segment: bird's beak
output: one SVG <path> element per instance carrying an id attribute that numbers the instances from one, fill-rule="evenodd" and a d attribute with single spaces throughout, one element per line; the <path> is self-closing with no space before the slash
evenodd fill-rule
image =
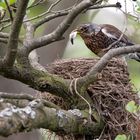
<path id="1" fill-rule="evenodd" d="M 74 44 L 74 40 L 76 37 L 78 33 L 78 32 L 79 31 L 75 30 L 71 32 L 69 36 L 71 43 Z"/>

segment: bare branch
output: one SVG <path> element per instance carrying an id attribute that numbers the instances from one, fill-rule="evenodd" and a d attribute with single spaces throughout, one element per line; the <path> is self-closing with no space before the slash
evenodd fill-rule
<path id="1" fill-rule="evenodd" d="M 62 21 L 60 25 L 51 33 L 42 37 L 40 37 L 29 42 L 28 43 L 28 51 L 30 52 L 34 49 L 38 48 L 51 43 L 55 41 L 59 40 L 63 37 L 62 36 L 72 23 L 79 13 L 80 13 L 85 9 L 86 9 L 91 6 L 97 1 L 95 0 L 86 0 L 88 1 L 83 1 L 73 8 L 66 18 Z"/>
<path id="2" fill-rule="evenodd" d="M 127 54 L 131 53 L 140 52 L 140 47 L 139 43 L 138 45 L 129 46 L 113 49 L 110 50 L 97 62 L 86 76 L 79 78 L 79 83 L 81 84 L 82 81 L 83 85 L 87 86 L 92 82 L 96 80 L 96 78 L 97 74 L 101 72 L 107 64 L 111 58 L 112 59 L 114 57 L 121 55 Z"/>
<path id="3" fill-rule="evenodd" d="M 104 5 L 100 5 L 89 7 L 88 10 L 96 9 L 105 8 L 110 8 L 114 7 L 117 8 L 121 8 L 121 5 L 118 1 L 116 4 L 112 4 Z"/>
<path id="4" fill-rule="evenodd" d="M 58 17 L 64 16 L 68 14 L 71 10 L 72 9 L 66 10 L 68 9 L 61 11 L 56 11 L 56 12 L 52 14 L 47 16 L 39 21 L 35 23 L 34 24 L 35 29 L 42 25 L 43 24 L 49 21 Z M 95 6 L 90 7 L 86 10 L 84 11 L 96 9 L 105 8 L 111 7 L 120 8 L 120 5 L 116 3 L 116 4 L 105 5 Z"/>
<path id="5" fill-rule="evenodd" d="M 29 59 L 30 63 L 32 66 L 34 68 L 38 70 L 40 70 L 46 72 L 48 71 L 39 63 L 39 57 L 36 50 L 33 50 L 29 55 Z"/>
<path id="6" fill-rule="evenodd" d="M 0 31 L 4 30 L 4 29 L 9 27 L 10 25 L 11 27 L 11 23 L 8 23 L 6 24 L 0 28 Z"/>
<path id="7" fill-rule="evenodd" d="M 7 1 L 8 0 L 4 0 L 9 13 L 9 15 L 12 22 L 13 20 L 13 18 L 12 11 Z"/>
<path id="8" fill-rule="evenodd" d="M 9 38 L 9 34 L 8 33 L 0 32 L 0 37 L 3 38 Z"/>
<path id="9" fill-rule="evenodd" d="M 2 38 L 0 38 L 0 42 L 5 43 L 5 44 L 8 43 L 8 39 Z"/>
<path id="10" fill-rule="evenodd" d="M 30 9 L 37 6 L 42 3 L 43 3 L 43 0 L 40 0 L 38 1 L 26 9 Z"/>
<path id="11" fill-rule="evenodd" d="M 31 21 L 42 17 L 46 15 L 51 12 L 52 8 L 56 6 L 61 0 L 58 0 L 52 4 L 47 11 L 41 14 L 29 19 L 24 21 L 25 22 Z"/>
<path id="12" fill-rule="evenodd" d="M 10 18 L 8 18 L 6 19 L 0 20 L 0 23 L 10 22 Z"/>
<path id="13" fill-rule="evenodd" d="M 25 99 L 31 101 L 35 99 L 34 97 L 28 94 L 23 93 L 21 94 L 10 93 L 0 92 L 0 98 L 13 99 L 18 99 L 22 100 Z"/>
<path id="14" fill-rule="evenodd" d="M 0 98 L 7 99 L 12 99 L 25 100 L 32 101 L 38 98 L 36 97 L 35 97 L 31 95 L 24 93 L 19 93 L 21 94 L 17 93 L 19 94 L 11 93 L 0 92 Z M 55 109 L 59 109 L 61 108 L 51 102 L 47 101 L 43 99 L 40 99 L 43 104 L 48 107 L 57 108 Z"/>
<path id="15" fill-rule="evenodd" d="M 9 66 L 13 66 L 13 62 L 14 63 L 17 51 L 18 43 L 18 39 L 20 31 L 20 30 L 24 16 L 26 12 L 26 8 L 28 4 L 28 1 L 30 0 L 25 0 L 23 1 L 19 1 L 19 5 L 17 9 L 16 15 L 13 22 L 13 26 L 12 24 L 9 40 L 8 43 L 8 47 L 6 55 L 4 59 L 4 63 Z"/>
<path id="16" fill-rule="evenodd" d="M 24 26 L 26 30 L 26 35 L 25 40 L 29 40 L 33 39 L 34 35 L 34 28 L 31 22 L 29 20 L 28 22 L 24 22 Z M 27 14 L 24 19 L 24 20 L 28 20 Z"/>
<path id="17" fill-rule="evenodd" d="M 58 17 L 64 16 L 68 14 L 70 10 L 68 11 L 69 10 L 64 10 L 62 11 L 58 11 L 50 15 L 49 15 L 35 23 L 34 22 L 34 27 L 35 29 L 42 25 L 43 24 L 49 21 Z"/>
<path id="18" fill-rule="evenodd" d="M 46 70 L 42 65 L 38 63 L 39 61 L 37 53 L 37 51 L 36 50 L 32 51 L 29 55 L 29 59 L 30 63 L 31 64 L 33 68 L 44 71 L 46 71 Z M 24 46 L 28 46 L 26 44 L 27 39 L 28 40 L 31 41 L 29 40 L 33 39 L 34 35 L 34 30 L 35 30 L 33 25 L 29 20 L 28 22 L 24 22 L 24 26 L 26 30 L 26 37 L 25 38 L 26 42 L 25 40 L 24 42 Z M 25 17 L 26 20 L 28 20 L 27 15 Z"/>

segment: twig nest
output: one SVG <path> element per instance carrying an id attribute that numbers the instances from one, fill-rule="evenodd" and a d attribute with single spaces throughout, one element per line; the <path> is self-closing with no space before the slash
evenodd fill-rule
<path id="1" fill-rule="evenodd" d="M 90 85 L 88 89 L 88 92 L 94 103 L 96 108 L 100 114 L 103 117 L 106 124 L 104 131 L 104 135 L 103 137 L 108 140 L 110 136 L 112 140 L 117 134 L 128 133 L 135 133 L 136 135 L 135 121 L 131 114 L 129 113 L 125 110 L 125 106 L 129 101 L 134 100 L 136 101 L 136 95 L 133 91 L 132 89 L 132 85 L 130 82 L 129 75 L 126 64 L 122 59 L 118 58 L 113 58 L 112 60 L 108 62 L 108 64 L 102 71 L 98 76 L 98 77 L 97 81 Z M 58 75 L 66 79 L 71 79 L 81 77 L 85 75 L 95 64 L 100 59 L 83 58 L 79 58 L 81 59 L 76 59 L 58 60 L 52 64 L 48 65 L 47 69 L 50 73 Z M 57 100 L 56 96 L 54 98 Z"/>

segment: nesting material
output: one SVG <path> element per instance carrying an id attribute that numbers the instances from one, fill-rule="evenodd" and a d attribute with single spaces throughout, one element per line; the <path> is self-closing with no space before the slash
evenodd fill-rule
<path id="1" fill-rule="evenodd" d="M 125 106 L 129 101 L 134 100 L 136 101 L 136 94 L 133 92 L 129 77 L 129 72 L 128 74 L 126 63 L 123 62 L 122 59 L 115 58 L 108 62 L 108 64 L 102 71 L 98 76 L 98 77 L 97 81 L 90 85 L 88 89 L 88 92 L 90 96 L 95 104 L 95 106 L 99 113 L 103 118 L 106 123 L 106 125 L 103 133 L 102 138 L 109 140 L 110 139 L 114 139 L 117 134 L 128 133 L 130 134 L 130 132 L 136 134 L 136 129 L 135 120 L 130 113 L 129 113 L 125 110 Z M 95 64 L 99 59 L 80 58 L 80 59 L 59 60 L 47 66 L 47 68 L 50 73 L 58 75 L 66 79 L 71 79 L 81 77 L 85 75 Z M 56 104 L 60 105 L 60 103 L 63 99 L 51 95 L 48 99 L 55 101 Z M 66 106 L 65 105 L 64 101 L 62 105 L 61 103 L 61 107 Z"/>

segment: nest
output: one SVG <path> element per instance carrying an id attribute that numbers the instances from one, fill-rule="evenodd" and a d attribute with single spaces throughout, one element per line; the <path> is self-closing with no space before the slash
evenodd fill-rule
<path id="1" fill-rule="evenodd" d="M 125 106 L 128 102 L 132 100 L 136 101 L 136 93 L 135 95 L 132 89 L 132 85 L 130 82 L 129 75 L 126 64 L 120 59 L 116 58 L 113 58 L 107 65 L 98 76 L 98 77 L 97 81 L 92 84 L 88 87 L 88 93 L 92 99 L 95 104 L 95 106 L 101 116 L 103 116 L 104 120 L 106 123 L 106 125 L 103 131 L 102 138 L 103 139 L 111 140 L 115 138 L 116 135 L 124 133 L 127 134 L 133 133 L 136 134 L 136 129 L 135 120 L 130 113 L 129 113 L 125 110 Z M 75 59 L 61 60 L 57 61 L 52 64 L 48 65 L 47 69 L 50 73 L 58 75 L 66 79 L 71 79 L 81 77 L 85 75 L 95 64 L 98 60 L 99 59 L 92 59 L 82 58 L 80 59 Z M 62 98 L 51 95 L 50 96 L 49 94 L 48 99 L 56 104 L 60 105 L 63 109 L 67 106 L 66 105 Z"/>

